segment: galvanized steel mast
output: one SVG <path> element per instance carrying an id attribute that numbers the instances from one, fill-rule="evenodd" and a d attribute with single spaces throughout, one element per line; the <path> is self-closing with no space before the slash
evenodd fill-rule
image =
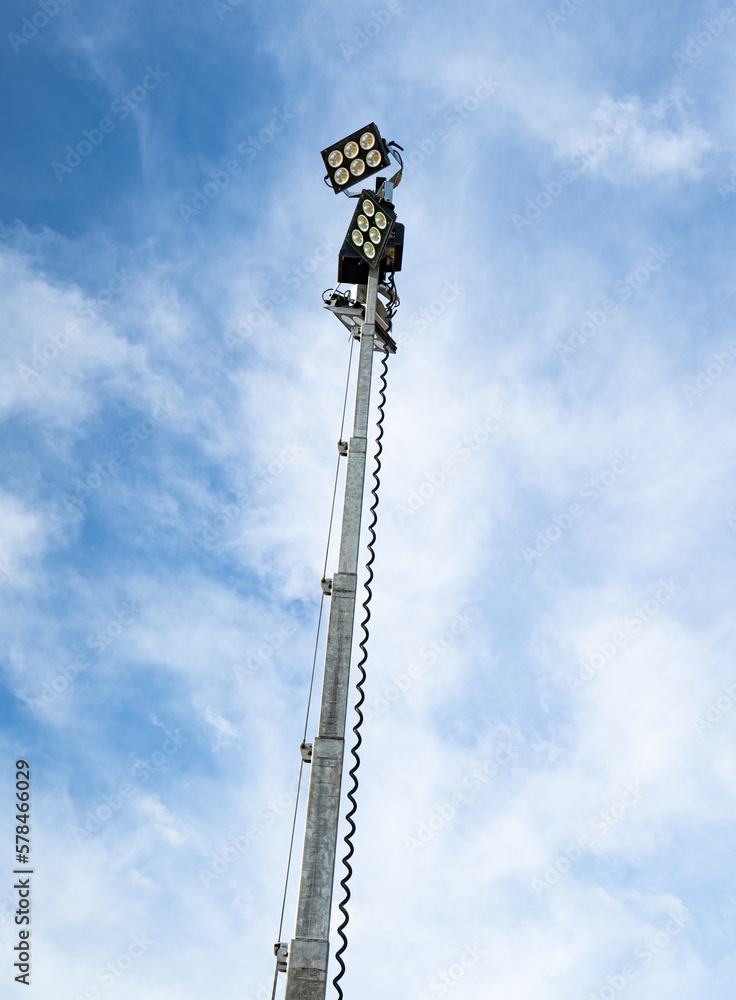
<path id="1" fill-rule="evenodd" d="M 295 934 L 289 945 L 285 1000 L 325 1000 L 329 952 L 330 918 L 334 880 L 342 778 L 350 666 L 357 588 L 357 572 L 365 474 L 379 268 L 375 266 L 369 270 L 365 319 L 361 331 L 353 432 L 349 442 L 338 570 L 333 576 L 322 695 L 318 734 L 313 743 L 308 801 Z"/>

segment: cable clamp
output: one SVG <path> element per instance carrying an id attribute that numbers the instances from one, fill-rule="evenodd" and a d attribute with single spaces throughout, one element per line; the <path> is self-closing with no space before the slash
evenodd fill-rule
<path id="1" fill-rule="evenodd" d="M 282 972 L 287 972 L 288 952 L 288 943 L 278 942 L 274 946 L 274 952 L 277 958 L 277 971 Z"/>
<path id="2" fill-rule="evenodd" d="M 321 581 L 321 586 L 323 594 L 327 596 L 331 596 L 332 592 L 332 579 L 324 578 Z"/>
<path id="3" fill-rule="evenodd" d="M 303 763 L 311 764 L 312 760 L 313 750 L 313 744 L 304 742 L 300 746 L 301 755 Z"/>
<path id="4" fill-rule="evenodd" d="M 348 452 L 348 442 L 343 440 L 337 442 L 337 447 L 339 455 L 343 457 L 347 456 Z"/>

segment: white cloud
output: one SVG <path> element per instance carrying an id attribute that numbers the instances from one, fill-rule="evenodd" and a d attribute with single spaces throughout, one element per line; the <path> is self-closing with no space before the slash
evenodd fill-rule
<path id="1" fill-rule="evenodd" d="M 220 715 L 214 713 L 209 707 L 204 714 L 205 722 L 214 730 L 212 743 L 213 749 L 216 752 L 229 745 L 240 738 L 238 733 L 233 724 Z"/>
<path id="2" fill-rule="evenodd" d="M 715 142 L 697 122 L 692 103 L 682 92 L 674 92 L 646 105 L 637 95 L 615 100 L 609 96 L 604 96 L 582 122 L 567 127 L 556 145 L 558 156 L 572 159 L 576 168 L 588 174 L 602 176 L 616 184 L 630 184 L 670 176 L 698 181 L 702 177 L 706 155 L 714 149 Z"/>
<path id="3" fill-rule="evenodd" d="M 16 569 L 26 560 L 40 556 L 46 548 L 47 528 L 40 514 L 31 512 L 18 498 L 4 492 L 0 492 L 0 562 L 2 566 L 2 578 L 8 580 L 15 577 L 17 583 Z"/>

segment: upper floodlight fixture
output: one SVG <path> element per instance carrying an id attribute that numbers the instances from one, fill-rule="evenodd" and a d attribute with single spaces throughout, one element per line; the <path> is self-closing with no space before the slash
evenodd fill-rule
<path id="1" fill-rule="evenodd" d="M 326 167 L 328 179 L 336 194 L 343 191 L 390 165 L 390 161 L 387 147 L 374 122 L 323 150 L 321 154 Z"/>
<path id="2" fill-rule="evenodd" d="M 394 226 L 396 215 L 386 202 L 379 199 L 377 195 L 367 190 L 363 190 L 357 200 L 357 205 L 346 238 L 350 246 L 372 267 L 379 263 Z"/>

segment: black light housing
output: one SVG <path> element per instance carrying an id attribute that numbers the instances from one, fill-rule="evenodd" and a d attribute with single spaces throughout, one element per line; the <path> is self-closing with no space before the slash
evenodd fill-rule
<path id="1" fill-rule="evenodd" d="M 396 220 L 396 214 L 391 206 L 371 191 L 363 190 L 359 195 L 351 223 L 345 239 L 370 267 L 379 265 Z"/>
<path id="2" fill-rule="evenodd" d="M 351 244 L 347 238 L 343 244 L 338 257 L 338 272 L 337 279 L 338 283 L 353 284 L 367 284 L 369 267 L 365 260 Z M 404 225 L 397 222 L 394 226 L 394 230 L 386 245 L 385 253 L 380 263 L 379 277 L 382 282 L 386 273 L 401 271 L 404 239 Z"/>
<path id="3" fill-rule="evenodd" d="M 336 193 L 346 190 L 390 165 L 390 160 L 387 147 L 374 122 L 326 148 L 321 152 L 330 184 Z"/>

